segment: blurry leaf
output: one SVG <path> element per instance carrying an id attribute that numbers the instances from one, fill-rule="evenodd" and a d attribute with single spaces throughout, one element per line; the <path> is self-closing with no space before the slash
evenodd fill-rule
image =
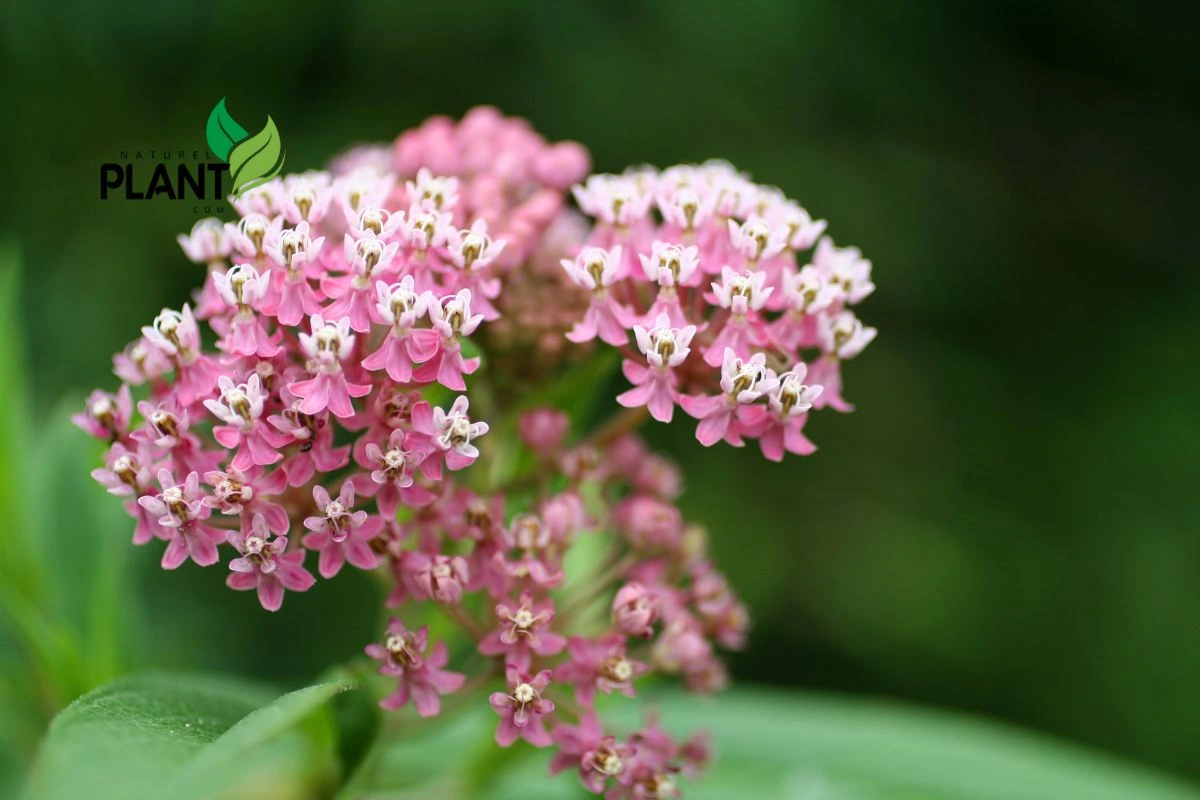
<path id="1" fill-rule="evenodd" d="M 1035 798 L 1067 800 L 1198 800 L 1200 790 L 1174 779 L 1097 752 L 983 720 L 874 701 L 742 690 L 712 699 L 669 693 L 648 704 L 615 701 L 605 715 L 613 731 L 624 735 L 634 729 L 645 706 L 658 708 L 664 722 L 677 736 L 704 729 L 713 732 L 716 760 L 706 775 L 694 780 L 679 778 L 688 800 L 743 798 L 822 800 L 1020 800 Z M 575 774 L 546 777 L 547 752 L 520 754 L 518 745 L 509 764 L 487 760 L 492 778 L 476 791 L 465 784 L 464 753 L 495 747 L 489 736 L 496 719 L 482 708 L 477 714 L 433 727 L 430 733 L 396 742 L 381 761 L 378 790 L 407 788 L 422 779 L 437 787 L 439 797 L 470 797 L 477 800 L 576 798 L 581 794 Z M 489 731 L 485 742 L 480 729 Z"/>
<path id="2" fill-rule="evenodd" d="M 227 161 L 231 149 L 239 142 L 247 137 L 247 131 L 230 116 L 225 105 L 226 98 L 222 98 L 213 109 L 208 119 L 206 127 L 206 137 L 209 149 L 217 158 Z"/>
<path id="3" fill-rule="evenodd" d="M 306 798 L 326 795 L 336 775 L 335 732 L 328 704 L 333 696 L 351 687 L 345 682 L 322 684 L 287 694 L 271 702 L 272 692 L 258 685 L 225 678 L 151 675 L 122 679 L 80 698 L 55 719 L 43 744 L 27 793 L 31 799 L 77 798 L 127 800 L 142 798 Z"/>
<path id="4" fill-rule="evenodd" d="M 0 596 L 14 593 L 28 596 L 35 593 L 39 572 L 31 567 L 16 569 L 18 565 L 30 564 L 28 548 L 31 540 L 24 513 L 28 505 L 21 501 L 24 484 L 24 458 L 28 451 L 30 422 L 27 404 L 28 379 L 24 361 L 25 326 L 22 319 L 20 297 L 20 252 L 14 240 L 0 240 L 0 386 L 4 387 L 0 394 L 0 508 L 6 509 L 6 522 L 0 530 L 0 576 Z"/>
<path id="5" fill-rule="evenodd" d="M 137 618 L 132 593 L 128 590 L 126 566 L 133 549 L 130 543 L 133 523 L 124 510 L 122 500 L 109 495 L 90 476 L 90 471 L 102 463 L 103 445 L 74 426 L 69 418 L 72 409 L 82 407 L 82 402 L 66 401 L 55 410 L 37 438 L 37 447 L 28 462 L 30 503 L 39 510 L 35 536 L 39 562 L 48 566 L 44 602 L 59 627 L 68 629 L 77 649 L 87 654 L 80 664 L 82 671 L 67 695 L 71 699 L 115 677 L 124 665 L 130 665 Z"/>
<path id="6" fill-rule="evenodd" d="M 268 114 L 266 125 L 261 131 L 235 145 L 229 153 L 229 163 L 234 193 L 239 194 L 243 191 L 265 183 L 276 176 L 281 171 L 285 156 L 276 126 Z"/>

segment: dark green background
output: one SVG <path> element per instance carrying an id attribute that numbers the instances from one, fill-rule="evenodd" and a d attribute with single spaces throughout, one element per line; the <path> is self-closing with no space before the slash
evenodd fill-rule
<path id="1" fill-rule="evenodd" d="M 200 277 L 173 242 L 194 220 L 190 203 L 99 201 L 98 166 L 127 148 L 203 147 L 203 119 L 224 94 L 238 117 L 270 112 L 287 146 L 287 170 L 315 167 L 353 142 L 388 139 L 433 113 L 457 114 L 482 101 L 528 118 L 549 137 L 582 140 L 600 170 L 721 157 L 784 189 L 875 261 L 877 292 L 860 310 L 881 336 L 846 372 L 855 415 L 819 414 L 810 427 L 819 454 L 773 467 L 751 452 L 699 448 L 684 428 L 652 430 L 651 437 L 689 465 L 685 510 L 710 524 L 719 559 L 756 612 L 752 647 L 733 661 L 740 680 L 892 696 L 979 712 L 1092 743 L 1195 776 L 1200 775 L 1200 492 L 1196 293 L 1197 211 L 1194 194 L 1200 122 L 1197 7 L 1154 2 L 835 2 L 383 3 L 293 4 L 271 10 L 240 2 L 6 2 L 0 10 L 2 228 L 24 251 L 23 311 L 38 414 L 44 420 L 61 396 L 112 383 L 108 358 L 164 305 L 177 306 Z M 225 667 L 297 684 L 374 636 L 374 593 L 348 574 L 269 617 L 200 569 L 164 576 L 142 550 L 128 588 L 154 601 L 144 621 L 145 662 L 164 666 Z"/>

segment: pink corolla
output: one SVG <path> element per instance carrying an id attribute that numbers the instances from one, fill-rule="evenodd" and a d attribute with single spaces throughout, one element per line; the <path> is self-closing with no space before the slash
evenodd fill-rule
<path id="1" fill-rule="evenodd" d="M 627 635 L 642 638 L 648 638 L 653 635 L 653 625 L 659 619 L 658 601 L 641 583 L 632 582 L 624 585 L 617 592 L 612 603 L 612 618 L 616 629 Z"/>
<path id="2" fill-rule="evenodd" d="M 190 430 L 190 416 L 186 410 L 182 410 L 172 401 L 160 402 L 140 401 L 136 406 L 144 422 L 143 426 L 131 433 L 131 439 L 167 451 L 187 471 L 205 472 L 216 467 L 223 458 L 219 451 L 205 451 L 199 435 Z"/>
<path id="3" fill-rule="evenodd" d="M 299 333 L 300 346 L 309 361 L 308 368 L 313 377 L 289 383 L 288 389 L 302 400 L 298 408 L 304 414 L 313 415 L 327 409 L 337 417 L 346 418 L 355 415 L 350 397 L 364 397 L 371 391 L 371 384 L 350 383 L 345 376 L 340 362 L 350 357 L 353 351 L 355 338 L 350 332 L 350 324 L 346 318 L 327 321 L 318 313 L 310 318 L 311 334 Z"/>
<path id="4" fill-rule="evenodd" d="M 364 466 L 372 469 L 369 475 L 373 487 L 370 491 L 383 517 L 390 519 L 395 517 L 397 509 L 402 505 L 412 508 L 421 507 L 433 501 L 436 497 L 429 489 L 414 482 L 414 473 L 426 454 L 405 448 L 405 432 L 400 429 L 392 430 L 384 448 L 375 442 L 368 442 L 364 449 Z"/>
<path id="5" fill-rule="evenodd" d="M 751 348 L 763 346 L 767 340 L 767 327 L 757 314 L 773 291 L 773 287 L 763 287 L 767 275 L 761 271 L 739 274 L 728 267 L 722 267 L 722 281 L 711 283 L 715 301 L 721 308 L 729 310 L 730 316 L 725 325 L 705 352 L 705 362 L 714 367 L 722 365 L 724 351 L 731 348 L 738 357 L 745 359 L 750 358 Z"/>
<path id="6" fill-rule="evenodd" d="M 477 421 L 473 422 L 468 415 L 469 399 L 465 395 L 457 397 L 448 413 L 439 407 L 431 408 L 427 402 L 418 402 L 412 410 L 413 445 L 429 455 L 422 464 L 422 471 L 432 479 L 440 478 L 440 468 L 444 458 L 445 467 L 453 471 L 460 470 L 472 464 L 479 457 L 479 449 L 471 442 L 489 431 L 487 422 Z"/>
<path id="7" fill-rule="evenodd" d="M 312 239 L 308 221 L 300 221 L 295 228 L 281 230 L 273 240 L 269 240 L 266 249 L 267 254 L 276 267 L 270 271 L 271 281 L 268 294 L 261 307 L 263 312 L 275 316 L 281 325 L 295 326 L 306 317 L 321 312 L 321 299 L 308 281 L 312 277 L 319 277 L 319 258 L 325 242 L 324 236 Z"/>
<path id="8" fill-rule="evenodd" d="M 109 441 L 117 441 L 129 432 L 133 408 L 131 392 L 128 386 L 123 385 L 115 395 L 98 390 L 93 391 L 86 401 L 84 411 L 72 415 L 71 419 L 74 424 L 94 437 Z"/>
<path id="9" fill-rule="evenodd" d="M 876 336 L 876 329 L 864 326 L 852 311 L 843 311 L 833 316 L 822 315 L 818 318 L 817 337 L 823 353 L 809 368 L 810 379 L 821 384 L 825 389 L 813 404 L 816 409 L 827 405 L 841 412 L 847 412 L 854 408 L 842 397 L 841 361 L 856 357 Z"/>
<path id="10" fill-rule="evenodd" d="M 221 372 L 213 359 L 202 354 L 199 329 L 189 306 L 185 304 L 180 312 L 164 308 L 150 326 L 143 327 L 142 332 L 148 343 L 158 349 L 173 362 L 176 372 L 175 386 L 178 402 L 185 407 L 211 393 Z"/>
<path id="11" fill-rule="evenodd" d="M 548 598 L 535 601 L 532 592 L 525 590 L 516 603 L 505 601 L 494 607 L 498 626 L 478 643 L 480 652 L 486 655 L 503 655 L 507 663 L 523 671 L 528 671 L 535 655 L 552 656 L 562 651 L 567 645 L 565 637 L 548 630 L 554 616 L 553 602 Z"/>
<path id="12" fill-rule="evenodd" d="M 732 246 L 745 260 L 748 264 L 752 265 L 780 254 L 788 244 L 788 231 L 782 227 L 770 225 L 766 219 L 758 216 L 751 216 L 739 225 L 735 220 L 728 220 L 727 224 Z"/>
<path id="13" fill-rule="evenodd" d="M 426 308 L 433 328 L 413 331 L 409 343 L 409 352 L 414 362 L 419 362 L 412 375 L 420 382 L 438 382 L 450 389 L 461 391 L 466 388 L 463 375 L 473 374 L 481 362 L 478 357 L 463 358 L 460 338 L 470 336 L 484 319 L 483 314 L 472 314 L 472 293 L 470 289 L 461 289 L 456 294 L 444 297 L 440 301 L 432 297 L 426 299 Z"/>
<path id="14" fill-rule="evenodd" d="M 281 535 L 273 537 L 262 514 L 254 514 L 249 532 L 228 531 L 227 542 L 240 554 L 228 564 L 231 572 L 226 581 L 229 587 L 236 590 L 256 589 L 258 598 L 263 608 L 269 611 L 277 611 L 282 605 L 285 590 L 305 592 L 315 584 L 315 579 L 303 566 L 305 551 L 301 549 L 288 550 L 288 537 Z"/>
<path id="15" fill-rule="evenodd" d="M 806 366 L 801 363 L 779 376 L 777 385 L 768 393 L 768 406 L 752 406 L 739 408 L 739 419 L 748 434 L 758 438 L 763 455 L 773 461 L 781 461 L 785 451 L 798 455 L 809 455 L 817 449 L 802 432 L 809 412 L 823 393 L 823 385 L 805 385 Z"/>
<path id="16" fill-rule="evenodd" d="M 258 373 L 252 373 L 243 384 L 237 384 L 227 375 L 219 376 L 218 384 L 221 394 L 219 399 L 204 400 L 204 407 L 225 424 L 214 426 L 213 437 L 224 447 L 238 450 L 230 463 L 233 469 L 244 471 L 255 465 L 264 466 L 276 463 L 282 459 L 282 454 L 276 449 L 287 441 L 262 418 L 268 394 Z"/>
<path id="17" fill-rule="evenodd" d="M 314 487 L 312 493 L 318 514 L 305 518 L 304 525 L 310 532 L 302 538 L 304 546 L 319 552 L 318 571 L 323 578 L 331 578 L 339 572 L 346 561 L 361 569 L 370 570 L 378 566 L 378 558 L 368 542 L 385 527 L 382 519 L 363 510 L 352 510 L 355 499 L 355 489 L 352 481 L 347 480 L 342 486 L 337 499 L 332 499 L 327 491 L 319 485 Z"/>
<path id="18" fill-rule="evenodd" d="M 553 743 L 542 718 L 555 710 L 555 704 L 543 695 L 551 681 L 551 670 L 543 670 L 531 676 L 511 664 L 506 667 L 507 692 L 494 692 L 490 698 L 491 707 L 502 717 L 494 738 L 501 747 L 509 747 L 519 738 L 537 747 L 548 747 Z"/>
<path id="19" fill-rule="evenodd" d="M 415 293 L 413 276 L 407 275 L 399 282 L 391 285 L 379 280 L 376 285 L 377 295 L 374 318 L 376 322 L 389 326 L 388 334 L 378 348 L 362 361 L 363 369 L 374 371 L 385 369 L 390 379 L 399 383 L 409 383 L 413 377 L 413 361 L 410 352 L 410 338 L 417 322 L 425 313 L 429 295 Z"/>
<path id="20" fill-rule="evenodd" d="M 558 748 L 549 765 L 550 774 L 556 774 L 568 769 L 576 769 L 582 785 L 595 794 L 603 793 L 610 779 L 615 780 L 618 786 L 628 783 L 625 779 L 626 766 L 637 751 L 631 744 L 618 743 L 613 736 L 604 734 L 598 716 L 592 711 L 587 711 L 579 719 L 578 725 L 558 724 L 550 734 Z"/>
<path id="21" fill-rule="evenodd" d="M 632 698 L 635 694 L 633 683 L 634 679 L 649 672 L 649 666 L 627 657 L 625 635 L 614 634 L 593 639 L 579 636 L 570 637 L 567 646 L 569 660 L 560 665 L 555 672 L 555 680 L 575 685 L 577 701 L 584 706 L 591 705 L 597 690 L 609 694 L 615 691 Z"/>
<path id="22" fill-rule="evenodd" d="M 569 278 L 577 285 L 592 292 L 590 303 L 582 320 L 576 323 L 566 336 L 571 342 L 582 343 L 598 337 L 609 345 L 620 346 L 628 342 L 629 312 L 608 291 L 619 274 L 623 250 L 619 244 L 608 250 L 596 247 L 585 247 L 574 260 L 563 259 L 561 263 Z"/>
<path id="23" fill-rule="evenodd" d="M 466 560 L 460 556 L 437 555 L 433 556 L 416 552 L 407 554 L 403 567 L 423 596 L 447 605 L 456 605 L 461 601 L 464 590 L 469 581 L 469 570 Z"/>
<path id="24" fill-rule="evenodd" d="M 218 560 L 216 544 L 224 539 L 221 532 L 204 523 L 210 512 L 204 504 L 198 473 L 190 472 L 183 484 L 178 484 L 169 470 L 160 468 L 157 478 L 162 491 L 156 495 L 145 495 L 138 498 L 138 502 L 150 515 L 158 526 L 155 535 L 169 541 L 161 562 L 163 569 L 175 569 L 190 557 L 198 566 L 209 566 Z"/>
<path id="25" fill-rule="evenodd" d="M 696 331 L 696 326 L 690 325 L 680 328 L 673 328 L 666 313 L 659 315 L 652 329 L 648 330 L 639 325 L 634 325 L 634 335 L 639 348 L 646 358 L 648 365 L 639 365 L 627 359 L 621 364 L 624 375 L 635 387 L 616 397 L 619 404 L 630 408 L 647 406 L 652 417 L 662 422 L 669 422 L 672 418 L 677 397 L 676 378 L 673 369 L 683 363 L 690 352 L 689 345 Z"/>
<path id="26" fill-rule="evenodd" d="M 337 277 L 325 276 L 321 282 L 322 291 L 333 300 L 323 311 L 324 317 L 346 321 L 349 328 L 359 333 L 369 332 L 371 328 L 371 319 L 374 303 L 374 289 L 378 281 L 393 274 L 391 267 L 393 259 L 399 247 L 398 242 L 386 243 L 369 229 L 360 238 L 355 239 L 348 233 L 345 239 L 345 256 L 350 270 L 346 275 Z"/>
<path id="27" fill-rule="evenodd" d="M 387 630 L 387 637 L 382 644 L 370 644 L 365 649 L 366 654 L 380 663 L 379 674 L 398 679 L 398 685 L 395 691 L 380 701 L 380 706 L 386 710 L 393 710 L 404 707 L 411 699 L 420 717 L 436 716 L 440 710 L 440 696 L 458 691 L 466 680 L 463 674 L 444 670 L 449 658 L 445 642 L 437 642 L 426 656 L 429 628 L 423 627 L 410 632 L 399 619 L 392 619 Z"/>
<path id="28" fill-rule="evenodd" d="M 203 500 L 204 505 L 225 515 L 239 517 L 243 530 L 248 530 L 253 519 L 262 517 L 270 530 L 281 535 L 286 534 L 290 526 L 288 514 L 283 506 L 268 499 L 282 494 L 287 486 L 287 473 L 281 469 L 266 473 L 256 467 L 244 472 L 230 466 L 229 472 L 214 470 L 204 474 L 204 482 L 213 488 L 212 494 L 205 496 Z"/>
<path id="29" fill-rule="evenodd" d="M 678 327 L 686 326 L 687 322 L 680 300 L 679 288 L 698 284 L 702 278 L 697 247 L 680 245 L 656 240 L 652 243 L 650 255 L 639 254 L 641 265 L 647 279 L 658 286 L 656 299 L 644 316 L 645 324 L 651 324 L 661 315 L 666 315 L 672 325 Z"/>
<path id="30" fill-rule="evenodd" d="M 260 273 L 250 264 L 237 264 L 226 272 L 213 274 L 213 284 L 224 301 L 233 310 L 229 317 L 214 317 L 210 322 L 222 336 L 219 346 L 228 353 L 238 356 L 269 358 L 277 354 L 281 349 L 267 329 L 267 319 L 258 314 L 257 310 L 267 296 L 270 279 L 270 273 Z"/>
<path id="31" fill-rule="evenodd" d="M 684 396 L 680 397 L 680 405 L 688 414 L 700 421 L 696 431 L 697 441 L 706 446 L 710 446 L 723 439 L 736 447 L 743 444 L 740 428 L 736 414 L 740 406 L 752 403 L 778 385 L 778 379 L 773 372 L 766 367 L 766 356 L 760 352 L 747 360 L 738 357 L 731 348 L 725 347 L 720 386 L 722 393 L 718 395 Z"/>

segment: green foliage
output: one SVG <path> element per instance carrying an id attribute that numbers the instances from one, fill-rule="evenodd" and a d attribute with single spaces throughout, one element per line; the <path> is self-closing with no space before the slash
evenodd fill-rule
<path id="1" fill-rule="evenodd" d="M 228 678 L 151 675 L 121 679 L 81 698 L 63 711 L 51 726 L 27 790 L 29 800 L 66 800 L 83 797 L 99 800 L 134 800 L 138 798 L 305 798 L 325 796 L 337 779 L 336 744 L 338 737 L 330 704 L 334 696 L 351 688 L 347 682 L 333 682 L 305 688 L 273 700 L 271 689 Z"/>

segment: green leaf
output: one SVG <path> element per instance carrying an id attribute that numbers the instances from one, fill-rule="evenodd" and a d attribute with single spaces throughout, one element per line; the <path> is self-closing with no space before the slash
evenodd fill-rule
<path id="1" fill-rule="evenodd" d="M 230 116 L 225 106 L 226 98 L 222 98 L 214 107 L 208 119 L 206 127 L 206 138 L 210 151 L 218 158 L 227 162 L 230 150 L 238 143 L 246 139 L 248 132 Z"/>
<path id="2" fill-rule="evenodd" d="M 732 798 L 801 798 L 811 800 L 1090 800 L 1200 800 L 1200 790 L 1174 778 L 1082 747 L 968 716 L 867 700 L 742 689 L 712 699 L 668 692 L 647 703 L 611 699 L 602 713 L 614 733 L 625 735 L 638 725 L 641 712 L 651 705 L 661 711 L 663 723 L 678 736 L 703 729 L 713 732 L 716 760 L 706 775 L 694 780 L 680 778 L 684 796 L 692 800 L 728 800 Z M 519 745 L 511 750 L 508 764 L 491 759 L 494 742 L 481 740 L 480 727 L 490 732 L 496 717 L 480 708 L 473 725 L 461 718 L 415 738 L 396 742 L 381 760 L 377 791 L 412 787 L 415 777 L 438 789 L 438 797 L 480 800 L 576 798 L 581 796 L 575 773 L 549 778 L 545 771 L 549 754 Z M 467 780 L 470 749 L 491 774 L 482 787 L 471 787 Z M 414 791 L 412 797 L 431 796 Z"/>
<path id="3" fill-rule="evenodd" d="M 138 625 L 133 593 L 129 591 L 127 565 L 135 549 L 129 544 L 134 523 L 125 511 L 121 500 L 106 493 L 90 476 L 90 471 L 103 463 L 104 445 L 78 429 L 69 419 L 71 412 L 83 407 L 83 398 L 70 398 L 60 403 L 37 438 L 37 446 L 28 461 L 30 503 L 39 510 L 36 541 L 39 563 L 54 566 L 49 572 L 42 604 L 59 626 L 68 629 L 77 650 L 86 653 L 67 695 L 68 700 L 112 679 L 131 663 Z"/>
<path id="4" fill-rule="evenodd" d="M 286 694 L 271 702 L 272 691 L 259 685 L 226 678 L 150 675 L 122 679 L 80 698 L 56 717 L 42 746 L 26 795 L 32 800 L 78 800 L 137 800 L 141 798 L 306 798 L 328 795 L 337 777 L 336 732 L 329 704 L 334 696 L 352 687 L 346 681 L 322 684 Z"/>
<path id="5" fill-rule="evenodd" d="M 235 145 L 229 153 L 229 161 L 234 193 L 239 195 L 244 191 L 265 183 L 280 173 L 284 162 L 285 153 L 282 147 L 278 131 L 272 119 L 268 115 L 266 124 L 261 131 Z"/>

